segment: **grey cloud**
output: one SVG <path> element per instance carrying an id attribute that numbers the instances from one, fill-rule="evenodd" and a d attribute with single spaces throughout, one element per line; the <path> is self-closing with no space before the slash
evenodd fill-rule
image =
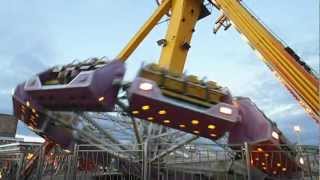
<path id="1" fill-rule="evenodd" d="M 312 144 L 316 145 L 320 143 L 319 138 L 320 133 L 319 131 L 319 127 L 311 117 L 307 114 L 290 93 L 277 79 L 271 76 L 267 73 L 260 73 L 256 78 L 257 82 L 251 84 L 243 93 L 244 95 L 249 97 L 256 103 L 258 107 L 264 111 L 269 118 L 277 123 L 280 129 L 291 141 L 296 141 L 296 136 L 293 131 L 293 125 L 300 125 L 303 130 L 301 137 L 304 141 L 303 144 Z"/>
<path id="2" fill-rule="evenodd" d="M 319 137 L 320 135 L 319 130 L 320 126 L 312 121 L 312 119 L 308 118 L 306 114 L 295 115 L 291 115 L 288 112 L 288 116 L 284 117 L 281 118 L 277 120 L 278 127 L 282 130 L 285 135 L 294 142 L 297 142 L 297 136 L 293 130 L 293 128 L 296 124 L 300 126 L 302 131 L 301 131 L 300 135 L 303 142 L 299 143 L 308 144 L 319 145 L 320 141 Z"/>
<path id="3" fill-rule="evenodd" d="M 1 104 L 5 104 L 5 106 L 1 107 L 0 108 L 0 112 L 9 113 L 13 110 L 12 109 L 11 90 L 15 88 L 18 84 L 26 80 L 32 76 L 33 75 L 45 69 L 46 67 L 42 61 L 31 54 L 30 53 L 27 53 L 23 54 L 18 54 L 13 58 L 11 60 L 9 64 L 10 65 L 5 65 L 2 70 L 0 78 L 0 84 L 2 92 L 0 95 Z"/>
<path id="4" fill-rule="evenodd" d="M 32 7 L 32 3 L 26 3 L 24 8 L 18 8 L 19 12 L 17 12 L 16 6 L 14 1 L 0 2 L 0 22 L 0 68 L 1 68 L 0 85 L 1 90 L 0 97 L 0 112 L 12 114 L 12 107 L 11 90 L 17 86 L 17 84 L 22 82 L 29 78 L 33 75 L 45 69 L 48 61 L 54 58 L 54 51 L 51 44 L 50 34 L 46 25 L 44 24 L 42 19 Z M 18 124 L 18 134 L 36 135 L 31 132 L 21 123 Z"/>
<path id="5" fill-rule="evenodd" d="M 320 58 L 319 60 L 320 54 L 319 50 L 320 46 L 319 41 L 320 43 L 319 35 L 315 35 L 312 39 L 306 40 L 292 45 L 295 47 L 299 47 L 300 48 L 296 50 L 298 54 L 302 59 L 304 61 L 310 66 L 318 73 L 320 73 Z"/>
<path id="6" fill-rule="evenodd" d="M 31 52 L 24 52 L 26 53 L 21 53 L 16 55 L 12 60 L 9 66 L 9 68 L 14 70 L 17 74 L 20 74 L 24 76 L 25 78 L 25 75 L 35 74 L 36 72 L 43 71 L 46 66 L 44 64 L 40 59 L 40 57 L 38 57 Z"/>
<path id="7" fill-rule="evenodd" d="M 0 107 L 0 112 L 11 112 L 11 102 L 10 91 L 19 83 L 29 78 L 34 74 L 38 73 L 46 68 L 46 61 L 53 59 L 54 55 L 54 51 L 51 45 L 50 32 L 49 32 L 46 24 L 44 23 L 43 18 L 35 9 L 32 2 L 25 3 L 16 1 L 5 1 L 0 3 L 0 40 L 0 66 L 1 70 L 0 83 L 1 90 L 8 93 L 0 93 L 0 101 L 7 107 Z M 24 8 L 17 8 L 21 3 L 25 5 Z"/>

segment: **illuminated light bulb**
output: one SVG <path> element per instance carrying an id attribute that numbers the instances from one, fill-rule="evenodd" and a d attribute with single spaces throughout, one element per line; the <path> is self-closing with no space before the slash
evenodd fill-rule
<path id="1" fill-rule="evenodd" d="M 209 126 L 208 124 L 208 129 L 215 129 L 217 127 L 214 125 L 210 124 Z"/>
<path id="2" fill-rule="evenodd" d="M 100 102 L 104 100 L 105 99 L 102 95 L 102 97 L 99 97 L 98 100 Z"/>
<path id="3" fill-rule="evenodd" d="M 167 113 L 165 110 L 159 110 L 158 113 L 159 115 L 163 115 Z"/>
<path id="4" fill-rule="evenodd" d="M 36 113 L 36 111 L 33 107 L 32 112 L 35 113 Z"/>
<path id="5" fill-rule="evenodd" d="M 72 152 L 70 150 L 66 149 L 62 151 L 64 151 L 64 152 L 68 153 Z"/>
<path id="6" fill-rule="evenodd" d="M 213 133 L 209 135 L 212 137 L 216 137 L 217 135 Z"/>
<path id="7" fill-rule="evenodd" d="M 299 159 L 299 162 L 302 166 L 304 164 L 304 160 L 301 156 Z"/>
<path id="8" fill-rule="evenodd" d="M 194 131 L 192 132 L 196 134 L 197 134 L 201 133 L 200 132 L 196 130 Z"/>
<path id="9" fill-rule="evenodd" d="M 263 154 L 266 156 L 264 157 L 269 157 L 269 154 L 267 153 Z"/>
<path id="10" fill-rule="evenodd" d="M 258 153 L 259 152 L 262 152 L 264 150 L 261 148 L 257 148 Z"/>
<path id="11" fill-rule="evenodd" d="M 148 117 L 147 120 L 151 120 L 150 121 L 155 119 L 152 117 Z"/>
<path id="12" fill-rule="evenodd" d="M 276 164 L 278 168 L 279 167 L 282 165 L 279 163 Z"/>
<path id="13" fill-rule="evenodd" d="M 277 140 L 279 140 L 279 134 L 277 132 L 273 131 L 272 133 L 272 137 Z"/>
<path id="14" fill-rule="evenodd" d="M 294 127 L 294 131 L 297 132 L 301 132 L 301 130 L 300 126 L 296 125 Z"/>
<path id="15" fill-rule="evenodd" d="M 231 108 L 222 106 L 222 107 L 219 108 L 219 112 L 224 114 L 231 115 L 232 113 L 232 109 Z"/>
<path id="16" fill-rule="evenodd" d="M 283 166 L 282 171 L 286 171 L 288 170 L 284 167 Z"/>
<path id="17" fill-rule="evenodd" d="M 39 117 L 39 114 L 35 114 L 36 117 Z"/>
<path id="18" fill-rule="evenodd" d="M 171 122 L 170 120 L 164 120 L 163 122 L 167 124 Z"/>
<path id="19" fill-rule="evenodd" d="M 26 103 L 27 108 L 28 107 L 30 107 L 30 102 L 28 100 Z"/>
<path id="20" fill-rule="evenodd" d="M 139 89 L 146 91 L 150 90 L 154 87 L 153 86 L 152 84 L 147 82 L 144 82 L 139 85 Z"/>
<path id="21" fill-rule="evenodd" d="M 145 111 L 150 109 L 150 106 L 148 105 L 144 105 L 143 107 L 142 105 L 142 110 L 146 110 Z"/>
<path id="22" fill-rule="evenodd" d="M 260 164 L 263 166 L 265 166 L 265 163 L 263 162 Z"/>
<path id="23" fill-rule="evenodd" d="M 139 111 L 132 111 L 132 114 L 139 114 Z"/>
<path id="24" fill-rule="evenodd" d="M 259 160 L 258 156 L 257 158 L 255 158 L 256 161 L 260 161 Z"/>
<path id="25" fill-rule="evenodd" d="M 183 124 L 180 124 L 179 127 L 181 128 L 185 128 L 187 126 Z"/>
<path id="26" fill-rule="evenodd" d="M 198 125 L 199 123 L 199 121 L 197 120 L 193 120 L 190 122 L 194 125 Z"/>
<path id="27" fill-rule="evenodd" d="M 263 167 L 264 170 L 268 169 L 266 168 L 268 167 Z"/>
<path id="28" fill-rule="evenodd" d="M 26 160 L 31 160 L 33 156 L 33 154 L 32 153 L 28 153 L 26 158 L 28 159 Z"/>

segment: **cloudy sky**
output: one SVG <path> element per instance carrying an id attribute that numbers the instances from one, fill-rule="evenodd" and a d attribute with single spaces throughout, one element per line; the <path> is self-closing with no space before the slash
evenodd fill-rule
<path id="1" fill-rule="evenodd" d="M 1 0 L 0 5 L 0 65 L 1 69 L 0 78 L 0 113 L 12 113 L 12 106 L 10 92 L 16 85 L 30 77 L 34 74 L 54 65 L 68 63 L 75 59 L 83 59 L 96 56 L 106 56 L 113 59 L 116 55 L 153 11 L 157 5 L 151 0 L 142 0 L 138 1 L 122 0 L 115 1 L 107 0 L 56 0 L 52 1 L 34 0 Z M 194 35 L 185 69 L 187 73 L 213 80 L 230 89 L 234 96 L 248 96 L 273 120 L 277 123 L 281 130 L 295 143 L 296 139 L 292 129 L 295 124 L 302 126 L 302 139 L 305 144 L 319 144 L 319 127 L 300 107 L 289 93 L 274 77 L 264 63 L 259 60 L 234 29 L 219 32 L 216 36 L 212 32 L 213 24 L 219 13 L 213 10 L 213 15 L 199 22 Z M 280 0 L 276 1 L 264 0 L 245 0 L 246 5 L 276 34 L 291 47 L 310 65 L 319 72 L 319 0 L 302 1 L 298 0 Z M 161 48 L 156 45 L 156 41 L 164 37 L 167 22 L 157 26 L 154 30 L 130 58 L 127 63 L 127 79 L 132 79 L 136 73 L 142 62 L 157 62 Z M 22 135 L 27 135 L 31 134 L 21 123 L 17 132 Z"/>

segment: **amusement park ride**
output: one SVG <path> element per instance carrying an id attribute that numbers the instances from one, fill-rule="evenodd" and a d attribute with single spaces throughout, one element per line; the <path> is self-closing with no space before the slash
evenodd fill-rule
<path id="1" fill-rule="evenodd" d="M 71 151 L 74 144 L 82 141 L 76 139 L 71 127 L 77 122 L 72 116 L 63 116 L 64 122 L 59 121 L 65 112 L 74 112 L 82 115 L 84 111 L 95 112 L 113 112 L 116 106 L 123 107 L 132 119 L 136 118 L 168 127 L 216 141 L 229 132 L 228 144 L 239 144 L 248 143 L 251 149 L 258 150 L 252 156 L 251 164 L 267 174 L 279 174 L 288 175 L 299 166 L 294 159 L 294 153 L 281 154 L 281 159 L 274 156 L 273 161 L 265 161 L 271 168 L 266 168 L 254 159 L 267 156 L 269 151 L 280 150 L 284 147 L 290 149 L 289 143 L 277 127 L 253 104 L 249 98 L 239 97 L 233 97 L 227 89 L 218 85 L 214 82 L 199 80 L 196 76 L 183 74 L 184 67 L 192 35 L 199 20 L 208 16 L 211 12 L 206 8 L 210 6 L 220 11 L 221 15 L 215 23 L 215 33 L 222 28 L 226 29 L 234 27 L 277 77 L 299 102 L 308 114 L 318 123 L 320 122 L 318 89 L 319 85 L 319 80 L 308 65 L 303 62 L 297 54 L 289 47 L 285 46 L 237 0 L 214 0 L 210 1 L 194 0 L 166 0 L 158 2 L 159 6 L 151 16 L 114 60 L 110 61 L 94 58 L 81 63 L 74 63 L 59 67 L 52 68 L 17 86 L 13 96 L 14 110 L 15 116 L 23 121 L 34 131 L 45 139 L 48 148 L 52 148 L 52 144 L 57 144 L 66 149 Z M 150 64 L 142 67 L 137 77 L 130 83 L 124 83 L 122 79 L 125 73 L 125 62 L 152 29 L 164 16 L 169 16 L 169 24 L 166 36 L 157 42 L 162 48 L 161 56 L 158 64 Z M 118 97 L 120 91 L 126 92 L 127 103 L 121 102 Z M 281 162 L 286 162 L 284 166 Z"/>

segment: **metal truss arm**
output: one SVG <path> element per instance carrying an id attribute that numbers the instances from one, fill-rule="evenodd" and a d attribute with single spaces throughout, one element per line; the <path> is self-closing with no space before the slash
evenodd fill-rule
<path id="1" fill-rule="evenodd" d="M 192 137 L 184 141 L 181 141 L 181 142 L 177 144 L 172 146 L 165 151 L 164 151 L 151 159 L 150 162 L 150 163 L 156 161 L 158 159 L 160 159 L 164 157 L 172 152 L 173 152 L 183 146 L 199 138 L 199 136 L 192 136 Z"/>
<path id="2" fill-rule="evenodd" d="M 117 57 L 118 60 L 122 61 L 126 61 L 128 58 L 143 40 L 153 28 L 159 21 L 169 10 L 171 6 L 171 0 L 165 0 L 157 9 L 153 14 L 147 21 L 140 29 L 121 52 L 120 53 Z"/>
<path id="3" fill-rule="evenodd" d="M 103 128 L 90 117 L 85 113 L 81 113 L 80 116 L 84 118 L 94 126 L 98 130 L 108 139 L 113 143 L 116 144 L 120 144 L 120 142 L 116 140 L 113 136 L 106 131 L 103 129 L 105 128 Z M 120 146 L 121 149 L 125 149 L 124 147 Z"/>
<path id="4" fill-rule="evenodd" d="M 240 33 L 243 39 L 247 41 L 257 54 L 273 72 L 280 81 L 293 95 L 311 116 L 319 123 L 320 121 L 320 98 L 318 94 L 319 92 L 319 80 L 305 63 L 301 61 L 299 56 L 295 54 L 293 50 L 285 45 L 254 16 L 252 14 L 239 0 L 212 0 L 220 10 L 231 22 Z"/>

